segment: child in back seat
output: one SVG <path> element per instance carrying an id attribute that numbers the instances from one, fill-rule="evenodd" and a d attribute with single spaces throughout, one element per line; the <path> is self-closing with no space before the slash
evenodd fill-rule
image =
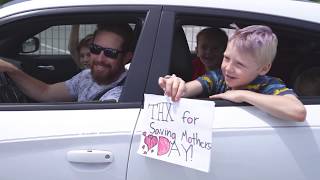
<path id="1" fill-rule="evenodd" d="M 294 90 L 297 95 L 302 96 L 320 96 L 320 67 L 314 67 L 304 71 L 299 75 L 295 81 L 294 86 Z"/>

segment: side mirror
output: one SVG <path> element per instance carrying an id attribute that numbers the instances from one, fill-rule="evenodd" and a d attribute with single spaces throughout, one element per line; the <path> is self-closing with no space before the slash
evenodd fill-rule
<path id="1" fill-rule="evenodd" d="M 33 37 L 31 38 L 30 38 L 23 42 L 21 48 L 21 52 L 24 53 L 32 53 L 38 50 L 39 50 L 40 44 L 40 42 L 38 38 L 37 37 Z"/>

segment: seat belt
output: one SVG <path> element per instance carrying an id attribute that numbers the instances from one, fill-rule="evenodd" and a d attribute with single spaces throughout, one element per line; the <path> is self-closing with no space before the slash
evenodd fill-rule
<path id="1" fill-rule="evenodd" d="M 107 88 L 97 94 L 93 100 L 95 101 L 99 101 L 100 98 L 106 93 L 110 90 L 118 86 L 120 86 L 124 84 L 126 78 L 123 78 L 116 86 Z"/>

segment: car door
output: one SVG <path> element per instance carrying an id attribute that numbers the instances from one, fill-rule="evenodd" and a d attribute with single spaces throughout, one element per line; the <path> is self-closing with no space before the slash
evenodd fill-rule
<path id="1" fill-rule="evenodd" d="M 59 55 L 51 56 L 53 55 L 41 56 L 35 56 L 31 55 L 33 56 L 21 56 L 14 59 L 23 60 L 22 66 L 24 71 L 42 81 L 50 84 L 68 80 L 69 79 L 74 75 L 80 72 L 81 71 L 76 65 L 70 57 L 70 55 Z"/>
<path id="2" fill-rule="evenodd" d="M 48 179 L 66 179 L 70 180 L 89 179 L 106 179 L 125 180 L 130 146 L 133 132 L 143 101 L 143 95 L 157 30 L 160 13 L 160 7 L 152 6 L 114 6 L 103 5 L 69 6 L 63 7 L 57 3 L 54 7 L 42 8 L 41 11 L 29 9 L 27 14 L 23 13 L 16 13 L 3 19 L 0 28 L 0 32 L 6 32 L 7 37 L 2 37 L 1 42 L 11 42 L 7 45 L 15 46 L 14 41 L 9 41 L 16 38 L 8 36 L 17 34 L 8 31 L 8 26 L 25 27 L 30 37 L 42 31 L 37 31 L 36 24 L 40 26 L 85 23 L 100 23 L 110 19 L 136 23 L 135 25 L 140 27 L 136 33 L 137 37 L 134 54 L 119 102 L 89 102 L 73 103 L 61 102 L 39 103 L 0 103 L 0 161 L 0 179 L 31 179 L 35 180 Z M 1 49 L 1 55 L 13 59 L 12 51 Z M 27 8 L 29 2 L 25 2 Z"/>
<path id="3" fill-rule="evenodd" d="M 297 179 L 301 180 L 312 179 L 317 179 L 320 175 L 316 168 L 320 165 L 319 146 L 320 137 L 318 112 L 320 112 L 319 97 L 299 97 L 307 109 L 307 117 L 305 122 L 296 122 L 277 119 L 248 104 L 238 104 L 216 99 L 215 116 L 213 120 L 212 135 L 211 165 L 208 173 L 157 160 L 139 155 L 137 151 L 140 145 L 140 138 L 143 131 L 141 124 L 143 120 L 138 121 L 133 137 L 128 169 L 128 180 L 143 179 L 217 179 L 221 180 L 242 179 L 248 180 L 261 179 Z M 254 24 L 267 24 L 279 35 L 279 52 L 270 75 L 278 76 L 289 81 L 292 70 L 300 63 L 305 63 L 305 57 L 316 59 L 319 48 L 319 37 L 315 31 L 319 32 L 320 28 L 319 24 L 304 21 L 258 13 L 231 10 L 183 7 L 174 7 L 166 6 L 162 12 L 159 30 L 146 91 L 148 93 L 162 95 L 162 91 L 157 84 L 158 77 L 168 74 L 177 74 L 185 80 L 190 80 L 190 61 L 187 48 L 181 49 L 181 47 L 187 47 L 186 37 L 180 37 L 182 25 L 189 25 L 210 26 L 222 28 L 230 28 L 230 24 L 234 23 L 243 26 Z M 313 51 L 302 52 L 303 47 L 309 47 L 309 43 L 318 44 Z M 140 167 L 138 171 L 134 168 L 138 163 Z M 305 41 L 301 41 L 301 37 L 305 38 Z M 186 64 L 180 66 L 181 62 Z M 287 86 L 292 87 L 292 83 Z"/>

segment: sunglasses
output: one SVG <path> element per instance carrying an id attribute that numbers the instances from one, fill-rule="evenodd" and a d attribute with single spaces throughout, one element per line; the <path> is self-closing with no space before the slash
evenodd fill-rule
<path id="1" fill-rule="evenodd" d="M 103 51 L 104 56 L 114 59 L 117 59 L 119 54 L 124 52 L 116 49 L 108 48 L 106 48 L 102 47 L 96 44 L 92 43 L 93 44 L 90 44 L 89 48 L 91 53 L 94 54 L 98 55 Z"/>

